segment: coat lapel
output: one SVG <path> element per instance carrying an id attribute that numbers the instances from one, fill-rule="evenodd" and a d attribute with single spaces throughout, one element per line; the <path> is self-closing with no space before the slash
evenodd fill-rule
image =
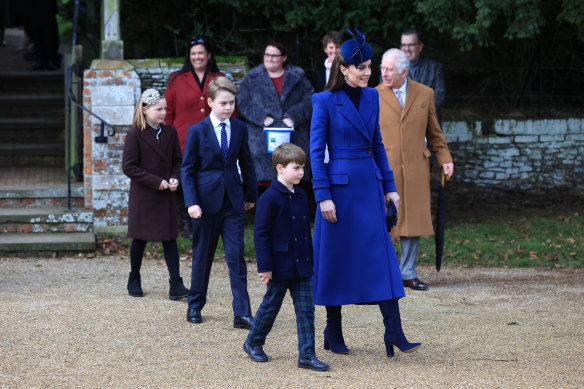
<path id="1" fill-rule="evenodd" d="M 380 92 L 381 99 L 396 112 L 397 115 L 401 116 L 403 112 L 403 110 L 395 94 L 391 88 L 389 87 L 384 86 L 382 90 Z M 406 93 L 406 97 L 407 99 L 407 95 Z"/>
<path id="2" fill-rule="evenodd" d="M 370 139 L 361 116 L 346 93 L 343 91 L 336 92 L 337 98 L 337 106 L 339 110 L 341 115 L 347 119 L 356 129 L 368 139 Z"/>
<path id="3" fill-rule="evenodd" d="M 211 149 L 215 151 L 216 156 L 218 156 L 222 162 L 223 160 L 221 151 L 221 147 L 216 135 L 215 130 L 211 121 L 208 116 L 205 120 L 205 125 L 206 129 L 205 134 L 208 140 L 208 144 L 210 145 Z"/>
<path id="4" fill-rule="evenodd" d="M 406 100 L 404 104 L 404 106 L 402 110 L 401 117 L 403 119 L 409 110 L 412 106 L 414 101 L 415 101 L 418 91 L 418 89 L 415 82 L 410 79 L 409 78 L 408 82 L 406 94 Z"/>
<path id="5" fill-rule="evenodd" d="M 231 130 L 231 138 L 229 142 L 229 145 L 227 159 L 228 161 L 232 156 L 235 151 L 235 145 L 239 144 L 239 139 L 241 135 L 241 134 L 238 127 L 236 127 L 236 124 L 234 120 L 230 120 Z"/>
<path id="6" fill-rule="evenodd" d="M 147 128 L 141 131 L 142 138 L 145 142 L 145 143 L 149 145 L 151 149 L 161 157 L 164 161 L 168 160 L 163 148 L 164 142 L 163 144 L 164 134 L 164 129 L 162 130 L 161 137 L 161 144 L 158 143 L 154 135 Z"/>

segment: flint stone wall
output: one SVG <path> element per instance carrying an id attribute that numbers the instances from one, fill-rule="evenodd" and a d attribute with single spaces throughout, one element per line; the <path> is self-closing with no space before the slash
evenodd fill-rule
<path id="1" fill-rule="evenodd" d="M 455 177 L 449 184 L 448 196 L 449 200 L 461 204 L 506 202 L 518 206 L 526 202 L 536 202 L 544 205 L 554 202 L 584 199 L 584 119 L 568 119 L 540 120 L 506 120 L 467 122 L 445 122 L 443 127 L 455 164 Z"/>

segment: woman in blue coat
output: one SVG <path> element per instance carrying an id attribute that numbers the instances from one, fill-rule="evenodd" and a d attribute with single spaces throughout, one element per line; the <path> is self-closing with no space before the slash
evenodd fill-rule
<path id="1" fill-rule="evenodd" d="M 397 300 L 405 295 L 396 255 L 385 225 L 386 206 L 391 200 L 398 208 L 400 200 L 393 181 L 393 173 L 389 166 L 379 128 L 379 107 L 377 90 L 367 87 L 371 71 L 372 48 L 366 43 L 363 35 L 356 29 L 356 37 L 343 43 L 341 51 L 332 65 L 331 76 L 325 92 L 314 94 L 312 98 L 313 108 L 310 137 L 310 147 L 313 170 L 313 186 L 318 207 L 313 238 L 314 250 L 314 282 L 315 304 L 327 306 L 327 325 L 324 331 L 324 347 L 336 353 L 349 353 L 342 335 L 341 305 L 379 303 L 386 331 L 384 337 L 387 355 L 393 356 L 393 344 L 406 353 L 416 350 L 421 344 L 408 342 L 403 334 Z M 324 152 L 327 145 L 330 157 L 329 163 L 324 165 Z"/>

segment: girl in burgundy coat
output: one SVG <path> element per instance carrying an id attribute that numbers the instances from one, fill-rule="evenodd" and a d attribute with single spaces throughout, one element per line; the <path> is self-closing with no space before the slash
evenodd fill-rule
<path id="1" fill-rule="evenodd" d="M 174 301 L 188 296 L 188 289 L 184 286 L 179 270 L 179 255 L 176 240 L 178 232 L 177 223 L 177 201 L 175 193 L 179 185 L 180 170 L 182 159 L 176 128 L 164 123 L 166 112 L 166 100 L 154 89 L 147 89 L 142 95 L 136 107 L 133 120 L 133 127 L 128 131 L 123 153 L 122 166 L 123 171 L 131 180 L 130 184 L 128 222 L 128 236 L 133 239 L 130 250 L 131 270 L 128 282 L 128 291 L 131 296 L 140 297 L 144 295 L 141 288 L 140 269 L 145 248 L 148 241 L 162 241 L 164 254 L 170 277 L 169 298 Z"/>

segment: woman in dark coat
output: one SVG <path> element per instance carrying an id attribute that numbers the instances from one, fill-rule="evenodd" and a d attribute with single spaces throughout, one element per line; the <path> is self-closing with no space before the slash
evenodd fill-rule
<path id="1" fill-rule="evenodd" d="M 327 325 L 324 331 L 324 347 L 336 353 L 348 353 L 342 332 L 341 306 L 347 304 L 379 304 L 386 330 L 384 339 L 388 356 L 394 356 L 393 345 L 405 352 L 415 351 L 421 344 L 407 342 L 402 329 L 397 300 L 405 295 L 396 255 L 385 225 L 386 206 L 391 200 L 398 208 L 400 200 L 381 138 L 379 123 L 379 103 L 377 91 L 367 86 L 371 71 L 372 48 L 365 42 L 364 36 L 357 31 L 357 37 L 342 44 L 340 54 L 335 58 L 331 70 L 331 78 L 325 92 L 313 95 L 313 114 L 311 126 L 311 157 L 313 165 L 313 185 L 318 206 L 313 238 L 314 250 L 314 274 L 313 281 L 316 305 L 326 305 Z M 330 155 L 330 162 L 325 167 L 324 158 L 326 144 Z"/>
<path id="2" fill-rule="evenodd" d="M 165 93 L 167 108 L 166 123 L 172 125 L 176 128 L 180 144 L 180 149 L 184 154 L 184 148 L 188 127 L 206 118 L 212 110 L 207 103 L 207 90 L 209 82 L 216 78 L 225 75 L 219 71 L 210 44 L 200 37 L 189 42 L 185 56 L 183 68 L 177 72 L 172 74 Z M 179 202 L 182 231 L 182 236 L 192 240 L 192 227 L 191 220 L 184 205 L 184 196 L 180 185 L 176 193 Z"/>
<path id="3" fill-rule="evenodd" d="M 292 65 L 284 66 L 287 59 L 287 52 L 285 46 L 277 42 L 271 42 L 266 47 L 264 53 L 263 64 L 254 68 L 246 75 L 239 88 L 236 98 L 239 111 L 248 123 L 249 139 L 249 144 L 256 171 L 258 181 L 270 182 L 274 176 L 271 160 L 271 156 L 268 152 L 264 127 L 294 127 L 290 142 L 296 144 L 309 154 L 309 136 L 311 108 L 311 96 L 314 90 L 301 68 Z M 310 170 L 308 162 L 305 167 L 305 176 L 308 181 L 310 175 Z"/>
<path id="4" fill-rule="evenodd" d="M 131 270 L 128 282 L 128 291 L 131 296 L 140 297 L 144 295 L 141 286 L 140 271 L 144 250 L 148 241 L 162 242 L 164 254 L 170 277 L 169 299 L 174 300 L 186 297 L 188 293 L 180 276 L 179 265 L 179 255 L 176 240 L 178 232 L 177 223 L 177 200 L 174 192 L 179 185 L 179 181 L 182 158 L 176 129 L 172 126 L 163 124 L 166 113 L 166 102 L 155 89 L 148 89 L 142 95 L 135 110 L 132 127 L 127 134 L 123 152 L 122 167 L 123 171 L 131 180 L 130 184 L 128 222 L 128 237 L 134 238 L 130 249 Z"/>

